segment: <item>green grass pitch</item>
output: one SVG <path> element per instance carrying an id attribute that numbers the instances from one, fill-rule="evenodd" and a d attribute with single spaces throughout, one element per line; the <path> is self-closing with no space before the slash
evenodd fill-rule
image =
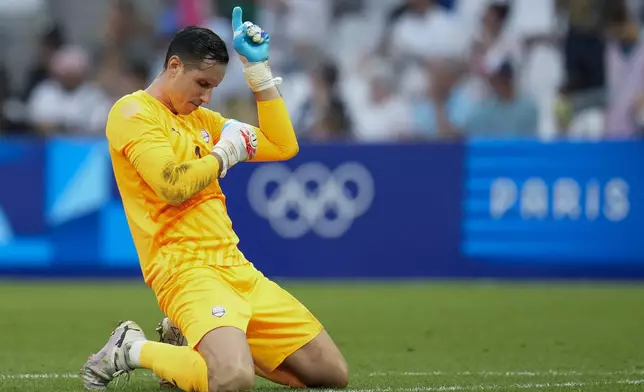
<path id="1" fill-rule="evenodd" d="M 324 323 L 346 356 L 352 372 L 350 388 L 352 392 L 399 391 L 409 392 L 464 391 L 644 391 L 644 284 L 621 285 L 581 283 L 557 284 L 473 282 L 444 283 L 432 282 L 381 283 L 347 282 L 340 283 L 286 282 L 285 286 L 312 310 Z M 151 291 L 140 282 L 89 282 L 83 283 L 35 281 L 22 282 L 0 281 L 0 391 L 82 391 L 78 372 L 88 355 L 102 346 L 118 319 L 133 319 L 142 325 L 149 337 L 157 338 L 154 329 L 161 316 Z M 123 391 L 158 391 L 158 382 L 148 371 L 136 371 Z M 259 379 L 256 390 L 284 390 Z"/>

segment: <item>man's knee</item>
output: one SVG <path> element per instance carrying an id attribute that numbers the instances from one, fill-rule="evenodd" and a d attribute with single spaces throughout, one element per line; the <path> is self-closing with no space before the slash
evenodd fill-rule
<path id="1" fill-rule="evenodd" d="M 301 382 L 310 388 L 323 388 L 342 389 L 347 387 L 349 383 L 349 372 L 347 364 L 344 360 L 330 362 L 326 361 L 321 363 L 319 362 L 315 362 L 311 363 L 309 368 L 304 372 L 299 372 L 298 377 Z"/>
<path id="2" fill-rule="evenodd" d="M 342 389 L 347 387 L 349 383 L 349 370 L 346 362 L 342 357 L 335 366 L 332 366 L 328 376 L 328 383 L 325 387 L 329 388 Z"/>
<path id="3" fill-rule="evenodd" d="M 327 332 L 324 331 L 309 343 L 287 358 L 283 364 L 285 370 L 289 371 L 299 379 L 302 383 L 311 388 L 346 388 L 349 383 L 349 371 L 347 363 L 340 351 L 331 339 Z"/>
<path id="4" fill-rule="evenodd" d="M 241 365 L 229 364 L 208 370 L 208 388 L 209 392 L 227 392 L 250 391 L 254 386 L 255 375 L 254 372 L 254 368 Z"/>
<path id="5" fill-rule="evenodd" d="M 339 380 L 340 380 L 339 385 L 340 388 L 346 388 L 349 384 L 350 379 L 349 370 L 348 364 L 344 361 L 343 360 L 343 364 L 341 368 Z"/>

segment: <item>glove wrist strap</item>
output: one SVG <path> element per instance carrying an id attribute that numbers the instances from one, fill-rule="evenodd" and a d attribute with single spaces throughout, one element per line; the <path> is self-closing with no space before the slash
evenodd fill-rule
<path id="1" fill-rule="evenodd" d="M 282 80 L 280 77 L 274 78 L 267 60 L 256 63 L 248 63 L 244 64 L 243 73 L 248 86 L 255 92 L 265 90 L 275 86 L 281 84 Z"/>
<path id="2" fill-rule="evenodd" d="M 220 178 L 224 178 L 228 170 L 237 163 L 238 159 L 235 147 L 231 142 L 226 140 L 222 140 L 213 147 L 212 153 L 217 154 L 222 160 L 223 164 L 221 170 Z"/>

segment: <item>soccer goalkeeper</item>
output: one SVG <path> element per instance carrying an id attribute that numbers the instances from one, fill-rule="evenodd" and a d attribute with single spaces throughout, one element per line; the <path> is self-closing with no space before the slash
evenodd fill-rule
<path id="1" fill-rule="evenodd" d="M 105 388 L 114 378 L 138 368 L 145 368 L 185 391 L 236 391 L 252 389 L 255 373 L 277 383 L 294 387 L 345 387 L 348 382 L 347 363 L 321 324 L 300 302 L 261 273 L 240 252 L 218 180 L 239 162 L 288 160 L 298 152 L 297 140 L 284 103 L 276 87 L 280 78 L 273 78 L 268 62 L 270 36 L 250 22 L 242 23 L 242 10 L 237 6 L 233 11 L 234 48 L 244 63 L 244 75 L 257 100 L 259 129 L 221 116 L 200 106 L 209 102 L 212 91 L 221 83 L 229 60 L 224 42 L 211 30 L 190 26 L 177 33 L 169 45 L 163 71 L 147 89 L 123 97 L 111 108 L 106 131 L 115 175 L 146 283 L 154 292 L 161 309 L 186 337 L 189 346 L 179 346 L 147 340 L 141 328 L 133 321 L 122 322 L 113 332 L 105 346 L 88 360 L 82 370 L 85 388 L 92 390 Z"/>

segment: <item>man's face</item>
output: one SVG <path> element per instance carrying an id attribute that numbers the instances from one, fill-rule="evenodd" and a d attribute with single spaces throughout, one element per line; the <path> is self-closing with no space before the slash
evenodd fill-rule
<path id="1" fill-rule="evenodd" d="M 493 7 L 488 7 L 485 12 L 483 16 L 482 22 L 484 27 L 488 32 L 492 32 L 498 29 L 501 22 L 496 12 Z"/>
<path id="2" fill-rule="evenodd" d="M 407 0 L 407 4 L 413 11 L 421 13 L 425 12 L 428 8 L 432 7 L 435 3 L 435 0 Z"/>
<path id="3" fill-rule="evenodd" d="M 513 88 L 512 85 L 513 80 L 511 75 L 509 75 L 502 73 L 499 73 L 492 75 L 488 78 L 490 85 L 496 95 L 503 95 Z"/>
<path id="4" fill-rule="evenodd" d="M 177 114 L 186 115 L 191 113 L 203 104 L 208 104 L 211 98 L 212 90 L 218 86 L 224 78 L 226 70 L 226 65 L 217 63 L 212 60 L 205 60 L 198 64 L 185 64 L 176 56 L 169 60 L 167 72 L 170 71 L 170 79 L 169 94 L 170 102 Z"/>
<path id="5" fill-rule="evenodd" d="M 58 75 L 58 80 L 64 89 L 71 91 L 75 90 L 78 87 L 83 84 L 86 79 L 86 76 L 84 72 L 80 72 L 68 71 Z"/>

